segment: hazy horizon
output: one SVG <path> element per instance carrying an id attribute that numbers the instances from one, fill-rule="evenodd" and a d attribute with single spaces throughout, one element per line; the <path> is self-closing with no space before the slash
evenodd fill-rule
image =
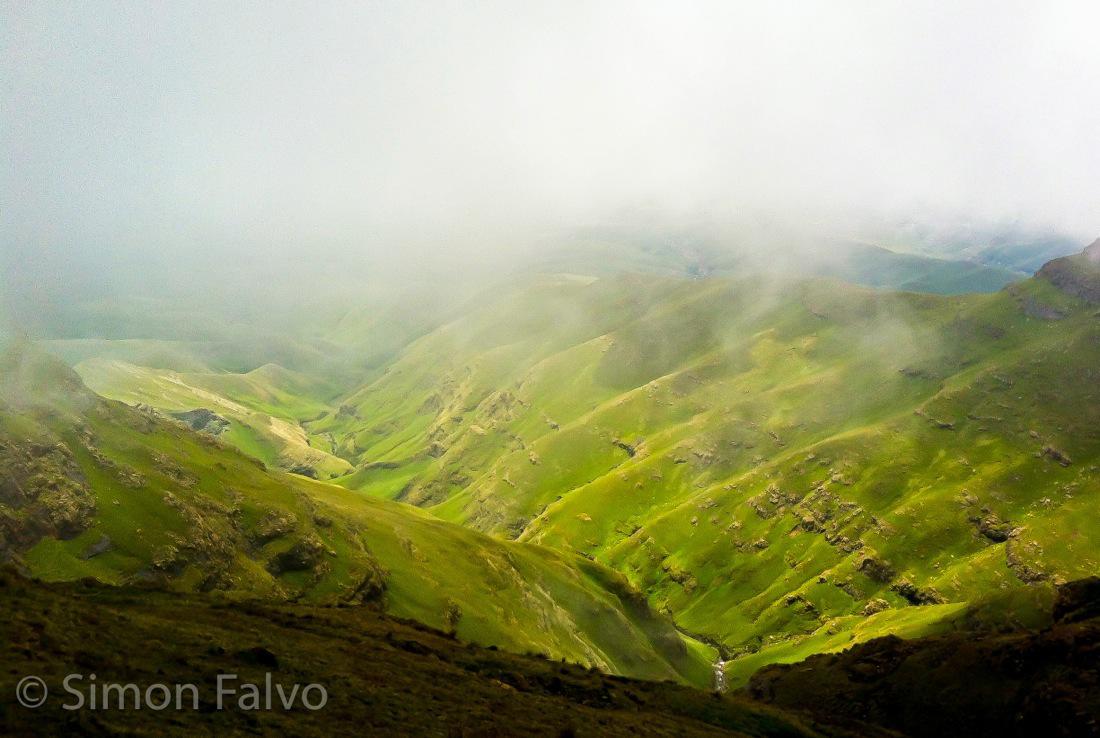
<path id="1" fill-rule="evenodd" d="M 123 3 L 76 5 L 8 3 L 2 12 L 4 126 L 0 138 L 6 157 L 0 225 L 8 291 L 38 281 L 57 294 L 160 272 L 179 279 L 222 269 L 248 276 L 367 262 L 416 270 L 434 264 L 472 263 L 544 245 L 590 224 L 652 223 L 658 229 L 695 224 L 766 240 L 768 249 L 784 248 L 790 233 L 875 239 L 914 223 L 926 231 L 1016 231 L 1088 242 L 1099 233 L 1100 69 L 1091 33 L 1100 12 L 1088 3 L 1018 4 L 806 3 L 787 7 L 740 4 L 599 2 L 544 5 L 391 3 L 306 5 Z"/>

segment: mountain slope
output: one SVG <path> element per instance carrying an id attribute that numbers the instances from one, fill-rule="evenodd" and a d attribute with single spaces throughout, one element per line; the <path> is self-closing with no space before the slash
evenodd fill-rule
<path id="1" fill-rule="evenodd" d="M 269 602 L 224 603 L 205 597 L 93 586 L 32 584 L 0 571 L 0 603 L 6 616 L 0 624 L 0 653 L 6 666 L 0 685 L 7 695 L 13 694 L 20 675 L 35 674 L 44 679 L 51 692 L 44 706 L 31 711 L 6 702 L 0 713 L 0 730 L 5 736 L 74 735 L 294 735 L 298 736 L 367 735 L 708 736 L 797 738 L 886 735 L 885 731 L 858 724 L 849 730 L 830 727 L 739 697 L 722 697 L 670 683 L 633 681 L 558 662 L 474 647 L 418 624 L 389 618 L 367 608 L 336 608 Z M 328 697 L 322 710 L 308 710 L 295 694 L 293 710 L 283 710 L 277 693 L 271 710 L 241 708 L 248 683 L 263 686 L 267 676 L 290 693 L 295 685 L 319 684 Z M 196 685 L 197 699 L 184 690 L 179 709 L 162 712 L 149 708 L 163 699 L 156 689 L 146 698 L 146 686 L 167 683 Z M 95 686 L 101 707 L 108 698 L 111 709 L 65 711 L 77 698 L 61 689 L 65 676 L 74 672 L 84 678 L 72 684 L 88 701 Z M 144 709 L 116 709 L 121 699 L 130 708 L 135 700 L 132 692 L 104 693 L 107 684 L 137 684 Z M 218 674 L 237 675 L 225 684 L 232 691 L 217 710 Z M 321 697 L 313 688 L 307 698 L 315 706 Z"/>
<path id="2" fill-rule="evenodd" d="M 467 526 L 583 554 L 624 573 L 685 630 L 709 637 L 734 657 L 727 673 L 736 684 L 765 662 L 794 660 L 884 633 L 932 633 L 988 592 L 1030 587 L 1003 616 L 1025 618 L 1050 582 L 1090 574 L 1100 561 L 1091 511 L 1100 493 L 1100 326 L 1094 308 L 1043 276 L 993 294 L 952 297 L 872 291 L 831 282 L 692 281 L 642 277 L 544 282 L 500 296 L 414 343 L 376 380 L 345 398 L 340 411 L 307 426 L 334 438 L 336 452 L 358 467 L 342 484 L 377 495 L 410 501 Z"/>
<path id="3" fill-rule="evenodd" d="M 772 666 L 754 675 L 749 692 L 755 697 L 785 707 L 822 715 L 855 717 L 900 731 L 913 738 L 958 735 L 974 737 L 1100 736 L 1100 580 L 1094 577 L 1061 587 L 1054 609 L 1055 621 L 1040 629 L 1018 630 L 987 634 L 957 633 L 911 641 L 890 637 L 859 646 L 839 654 L 814 657 L 796 666 Z"/>
<path id="4" fill-rule="evenodd" d="M 335 392 L 330 386 L 273 364 L 266 364 L 247 373 L 201 372 L 181 372 L 140 366 L 118 360 L 95 358 L 82 361 L 74 367 L 88 387 L 102 395 L 134 405 L 149 405 L 172 415 L 205 410 L 217 416 L 216 435 L 270 465 L 324 479 L 348 473 L 352 468 L 346 461 L 328 452 L 322 440 L 308 438 L 300 426 L 302 420 L 316 417 L 331 409 L 323 400 Z"/>
<path id="5" fill-rule="evenodd" d="M 705 647 L 684 641 L 621 577 L 589 561 L 524 544 L 506 543 L 443 522 L 413 508 L 372 500 L 342 489 L 291 475 L 267 473 L 258 462 L 181 424 L 94 395 L 65 366 L 30 349 L 17 347 L 0 357 L 0 554 L 43 580 L 71 580 L 89 576 L 114 584 L 147 582 L 177 590 L 219 592 L 230 597 L 264 597 L 326 603 L 378 604 L 394 614 L 455 631 L 464 639 L 515 650 L 540 652 L 618 673 L 710 684 L 711 670 Z"/>

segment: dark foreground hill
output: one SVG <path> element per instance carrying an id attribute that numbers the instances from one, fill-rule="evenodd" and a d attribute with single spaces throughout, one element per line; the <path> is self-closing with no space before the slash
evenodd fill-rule
<path id="1" fill-rule="evenodd" d="M 955 735 L 973 737 L 1100 736 L 1100 577 L 1063 585 L 1055 606 L 1053 626 L 1040 630 L 990 634 L 956 633 L 908 641 L 889 635 L 838 654 L 818 655 L 796 665 L 771 665 L 754 675 L 749 690 L 753 697 L 787 708 L 808 709 L 817 714 L 863 720 L 898 730 L 914 738 Z"/>
<path id="2" fill-rule="evenodd" d="M 70 735 L 176 735 L 703 736 L 940 736 L 1100 736 L 1100 579 L 1083 580 L 1061 587 L 1051 627 L 981 634 L 971 632 L 909 640 L 889 637 L 793 665 L 766 667 L 754 677 L 748 693 L 718 695 L 667 682 L 638 681 L 551 660 L 478 647 L 412 621 L 395 619 L 371 607 L 331 607 L 259 601 L 233 602 L 215 597 L 106 586 L 90 581 L 51 585 L 25 579 L 10 570 L 0 570 L 2 674 L 0 678 L 0 734 L 11 736 Z M 264 685 L 268 673 L 274 685 L 323 685 L 328 701 L 321 709 L 309 710 L 300 698 L 287 711 L 274 691 L 273 709 L 248 709 L 245 684 Z M 150 709 L 149 685 L 195 684 L 196 698 L 187 692 L 180 709 Z M 27 675 L 41 676 L 51 693 L 42 706 L 31 710 L 14 700 L 16 685 Z M 118 709 L 121 692 L 109 693 L 110 709 L 103 709 L 106 684 L 137 684 L 140 694 L 125 693 L 127 710 Z M 85 699 L 84 709 L 66 711 L 78 698 L 62 686 L 68 674 L 81 675 L 69 685 Z M 218 674 L 234 675 L 222 703 L 218 710 Z M 309 695 L 312 706 L 319 704 L 316 688 Z M 99 709 L 88 709 L 95 690 Z"/>
<path id="3" fill-rule="evenodd" d="M 525 736 L 782 736 L 787 737 L 888 735 L 872 728 L 829 728 L 741 697 L 720 696 L 667 682 L 636 681 L 553 661 L 472 646 L 416 623 L 390 618 L 371 608 L 303 606 L 270 602 L 231 603 L 213 598 L 145 590 L 111 588 L 89 582 L 60 585 L 33 582 L 0 571 L 2 674 L 0 678 L 0 734 L 7 736 L 82 735 L 275 735 L 320 736 L 352 735 Z M 275 685 L 323 685 L 329 697 L 323 708 L 310 711 L 299 700 L 290 711 L 282 709 L 277 691 L 273 710 L 247 710 L 238 702 L 246 684 L 264 685 L 269 672 Z M 153 710 L 145 695 L 152 684 L 195 684 L 199 695 L 197 710 L 191 692 L 185 692 L 181 709 Z M 18 681 L 29 675 L 41 676 L 51 692 L 44 705 L 34 710 L 22 706 L 13 698 Z M 107 694 L 111 709 L 103 709 L 102 687 L 109 683 L 139 685 L 140 697 L 127 693 L 129 709 L 140 699 L 144 708 L 120 710 L 118 692 Z M 218 705 L 218 674 L 236 674 L 236 680 L 223 682 L 238 691 Z M 67 674 L 82 675 L 69 684 L 85 697 L 84 710 L 65 710 L 78 699 L 63 687 Z M 97 691 L 99 709 L 90 709 L 94 683 Z M 319 705 L 318 692 L 311 690 L 308 702 Z M 161 704 L 163 695 L 154 691 L 151 704 Z"/>

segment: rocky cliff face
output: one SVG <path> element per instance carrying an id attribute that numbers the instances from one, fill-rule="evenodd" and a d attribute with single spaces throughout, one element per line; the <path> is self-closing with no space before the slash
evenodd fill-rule
<path id="1" fill-rule="evenodd" d="M 64 540 L 77 536 L 88 527 L 95 512 L 95 499 L 69 449 L 63 444 L 18 443 L 12 438 L 0 436 L 0 560 L 10 560 L 46 536 Z"/>
<path id="2" fill-rule="evenodd" d="M 1038 276 L 1045 279 L 1062 291 L 1079 298 L 1091 304 L 1100 304 L 1100 239 L 1096 240 L 1080 254 L 1053 260 L 1044 265 L 1038 272 Z"/>

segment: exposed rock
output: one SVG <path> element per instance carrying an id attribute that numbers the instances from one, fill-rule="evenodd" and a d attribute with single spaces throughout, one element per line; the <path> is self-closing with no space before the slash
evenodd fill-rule
<path id="1" fill-rule="evenodd" d="M 168 544 L 159 548 L 152 556 L 151 563 L 153 570 L 172 576 L 177 576 L 182 573 L 188 563 L 188 559 L 180 550 L 176 545 Z"/>
<path id="2" fill-rule="evenodd" d="M 1035 548 L 1035 544 L 1021 544 L 1019 540 L 1012 538 L 1006 542 L 1005 553 L 1007 566 L 1020 581 L 1026 584 L 1033 584 L 1050 579 L 1048 574 L 1024 561 L 1018 549 L 1022 547 L 1026 550 Z"/>
<path id="3" fill-rule="evenodd" d="M 874 581 L 881 583 L 887 583 L 891 581 L 896 577 L 896 573 L 889 563 L 880 560 L 870 555 L 867 555 L 862 558 L 857 566 L 858 571 Z"/>
<path id="4" fill-rule="evenodd" d="M 784 603 L 786 606 L 795 608 L 801 613 L 819 618 L 820 614 L 813 602 L 812 602 L 802 595 L 798 594 L 792 594 L 785 598 Z"/>
<path id="5" fill-rule="evenodd" d="M 1038 276 L 1045 279 L 1063 292 L 1081 299 L 1090 304 L 1100 304 L 1100 242 L 1099 238 L 1080 254 L 1061 258 L 1050 261 L 1039 270 Z"/>
<path id="6" fill-rule="evenodd" d="M 1056 448 L 1050 445 L 1046 445 L 1041 452 L 1042 456 L 1048 458 L 1064 467 L 1067 467 L 1071 465 L 1072 461 L 1068 455 Z"/>
<path id="7" fill-rule="evenodd" d="M 61 443 L 52 444 L 18 443 L 0 439 L 0 555 L 6 557 L 30 548 L 43 537 L 70 539 L 80 534 L 89 527 L 96 511 L 95 499 L 69 448 Z"/>
<path id="8" fill-rule="evenodd" d="M 1070 623 L 1083 621 L 1092 618 L 1100 617 L 1100 577 L 1093 576 L 1088 578 L 1067 583 L 1058 587 L 1056 600 L 1053 610 L 1053 615 L 1055 620 L 1062 623 Z"/>
<path id="9" fill-rule="evenodd" d="M 387 588 L 387 573 L 382 567 L 372 560 L 373 566 L 361 579 L 347 600 L 350 604 L 357 604 L 381 603 Z"/>
<path id="10" fill-rule="evenodd" d="M 323 564 L 328 549 L 321 540 L 312 535 L 308 535 L 298 541 L 289 548 L 272 558 L 267 567 L 269 572 L 277 576 L 289 572 L 316 570 Z"/>
<path id="11" fill-rule="evenodd" d="M 869 616 L 886 610 L 890 608 L 889 603 L 883 599 L 876 598 L 869 601 L 862 610 L 862 614 L 865 616 Z"/>
<path id="12" fill-rule="evenodd" d="M 685 593 L 690 593 L 697 587 L 698 583 L 696 578 L 689 572 L 677 568 L 666 563 L 661 566 L 662 570 L 666 572 L 671 579 L 682 587 Z"/>
<path id="13" fill-rule="evenodd" d="M 191 488 L 197 484 L 198 479 L 195 475 L 179 466 L 172 458 L 162 453 L 155 453 L 152 457 L 158 471 L 183 488 Z"/>
<path id="14" fill-rule="evenodd" d="M 112 548 L 112 542 L 109 536 L 103 535 L 96 543 L 91 545 L 83 551 L 80 558 L 87 560 L 107 552 Z"/>
<path id="15" fill-rule="evenodd" d="M 206 433 L 216 437 L 229 428 L 230 422 L 225 418 L 206 408 L 199 408 L 183 412 L 171 413 L 172 417 L 182 422 L 194 431 Z"/>
<path id="16" fill-rule="evenodd" d="M 637 445 L 631 445 L 617 438 L 611 440 L 611 444 L 625 451 L 630 457 L 634 457 L 637 452 Z"/>
<path id="17" fill-rule="evenodd" d="M 318 479 L 318 472 L 313 466 L 306 464 L 301 463 L 291 466 L 288 470 L 289 472 L 313 479 Z"/>
<path id="18" fill-rule="evenodd" d="M 252 540 L 255 546 L 261 546 L 271 541 L 289 534 L 297 528 L 297 519 L 290 513 L 272 510 L 261 519 L 252 533 Z"/>
<path id="19" fill-rule="evenodd" d="M 947 601 L 934 588 L 920 588 L 907 580 L 901 580 L 890 587 L 891 590 L 913 605 L 921 605 L 942 604 Z"/>
<path id="20" fill-rule="evenodd" d="M 970 522 L 975 525 L 979 533 L 990 541 L 996 543 L 1001 543 L 1007 541 L 1011 535 L 1014 527 L 1007 521 L 1001 519 L 992 513 L 987 513 L 983 515 L 974 515 L 969 518 Z"/>
<path id="21" fill-rule="evenodd" d="M 807 532 L 816 532 L 821 530 L 821 526 L 811 513 L 802 516 L 798 526 L 803 530 Z"/>

